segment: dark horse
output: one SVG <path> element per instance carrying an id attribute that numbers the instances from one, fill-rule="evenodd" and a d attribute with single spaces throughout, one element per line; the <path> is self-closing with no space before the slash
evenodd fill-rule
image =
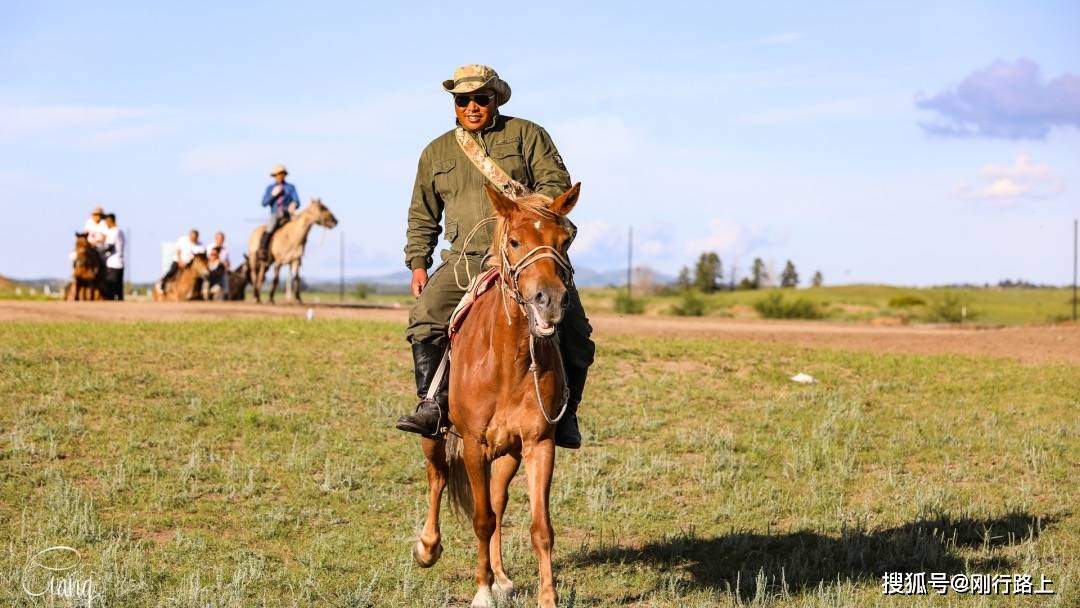
<path id="1" fill-rule="evenodd" d="M 479 296 L 453 341 L 449 388 L 449 417 L 453 426 L 450 440 L 423 438 L 422 447 L 428 462 L 429 510 L 423 531 L 413 548 L 414 559 L 424 568 L 435 564 L 442 552 L 439 516 L 441 496 L 449 481 L 452 504 L 472 515 L 478 553 L 474 608 L 491 607 L 494 594 L 507 594 L 514 586 L 502 567 L 501 526 L 508 499 L 508 486 L 524 458 L 532 519 L 531 541 L 539 563 L 539 607 L 555 607 L 557 600 L 552 564 L 554 534 L 549 515 L 549 497 L 555 457 L 554 425 L 565 409 L 567 386 L 555 328 L 563 316 L 572 269 L 564 252 L 571 235 L 566 217 L 577 201 L 580 183 L 554 200 L 536 194 L 513 200 L 487 186 L 487 193 L 498 213 L 491 254 L 501 267 L 498 287 Z"/>
<path id="2" fill-rule="evenodd" d="M 75 255 L 71 284 L 68 292 L 64 298 L 68 300 L 101 300 L 104 287 L 104 266 L 102 258 L 98 250 L 88 241 L 88 233 L 82 232 L 76 232 Z"/>

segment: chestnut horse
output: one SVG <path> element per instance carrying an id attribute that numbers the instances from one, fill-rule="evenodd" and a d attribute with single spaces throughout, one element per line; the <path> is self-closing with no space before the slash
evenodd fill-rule
<path id="1" fill-rule="evenodd" d="M 210 272 L 206 253 L 199 253 L 194 255 L 189 265 L 178 270 L 174 277 L 166 283 L 163 293 L 153 289 L 153 301 L 187 301 L 203 299 L 201 284 L 209 279 Z"/>
<path id="2" fill-rule="evenodd" d="M 79 231 L 76 235 L 75 252 L 72 279 L 69 290 L 65 295 L 66 300 L 101 300 L 104 286 L 104 267 L 102 258 L 99 252 L 88 240 L 88 233 Z"/>
<path id="3" fill-rule="evenodd" d="M 442 554 L 439 514 L 441 495 L 449 482 L 452 505 L 471 515 L 478 543 L 477 590 L 472 602 L 473 608 L 491 607 L 494 594 L 505 594 L 514 588 L 502 565 L 501 527 L 508 498 L 508 486 L 524 458 L 531 512 L 531 542 L 539 563 L 539 607 L 554 607 L 558 601 L 551 561 L 554 536 L 549 514 L 549 497 L 555 458 L 554 425 L 564 412 L 568 394 L 556 330 L 565 310 L 572 269 L 563 251 L 572 235 L 566 217 L 577 201 L 580 183 L 554 200 L 534 193 L 514 200 L 489 187 L 485 187 L 498 215 L 491 253 L 501 268 L 498 286 L 478 297 L 453 340 L 449 387 L 450 441 L 425 437 L 421 443 L 428 462 L 429 508 L 423 531 L 413 547 L 413 556 L 421 567 L 431 567 Z"/>

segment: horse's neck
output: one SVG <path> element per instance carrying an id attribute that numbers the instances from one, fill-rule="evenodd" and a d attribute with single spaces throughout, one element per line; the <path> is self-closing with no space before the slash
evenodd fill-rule
<path id="1" fill-rule="evenodd" d="M 293 221 L 297 224 L 293 228 L 295 242 L 301 246 L 304 246 L 311 229 L 315 223 L 315 214 L 309 213 L 305 210 L 297 214 Z"/>

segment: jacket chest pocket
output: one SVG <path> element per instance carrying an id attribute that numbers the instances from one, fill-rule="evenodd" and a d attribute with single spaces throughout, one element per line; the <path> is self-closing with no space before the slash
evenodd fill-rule
<path id="1" fill-rule="evenodd" d="M 490 155 L 495 162 L 514 179 L 527 185 L 531 185 L 531 179 L 526 161 L 520 149 L 521 143 L 520 137 L 509 140 L 497 142 L 491 146 Z"/>
<path id="2" fill-rule="evenodd" d="M 432 164 L 432 180 L 434 189 L 445 203 L 453 199 L 459 191 L 460 171 L 455 168 L 456 161 L 452 159 L 437 161 Z"/>

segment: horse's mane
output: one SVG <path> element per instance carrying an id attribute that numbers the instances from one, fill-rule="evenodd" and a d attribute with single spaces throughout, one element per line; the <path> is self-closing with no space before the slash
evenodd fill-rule
<path id="1" fill-rule="evenodd" d="M 518 198 L 514 201 L 521 210 L 525 211 L 560 224 L 564 223 L 564 218 L 548 209 L 554 199 L 538 193 L 532 194 Z M 507 218 L 501 215 L 497 215 L 490 251 L 490 257 L 496 265 L 500 257 L 499 249 L 506 238 L 508 226 Z"/>

